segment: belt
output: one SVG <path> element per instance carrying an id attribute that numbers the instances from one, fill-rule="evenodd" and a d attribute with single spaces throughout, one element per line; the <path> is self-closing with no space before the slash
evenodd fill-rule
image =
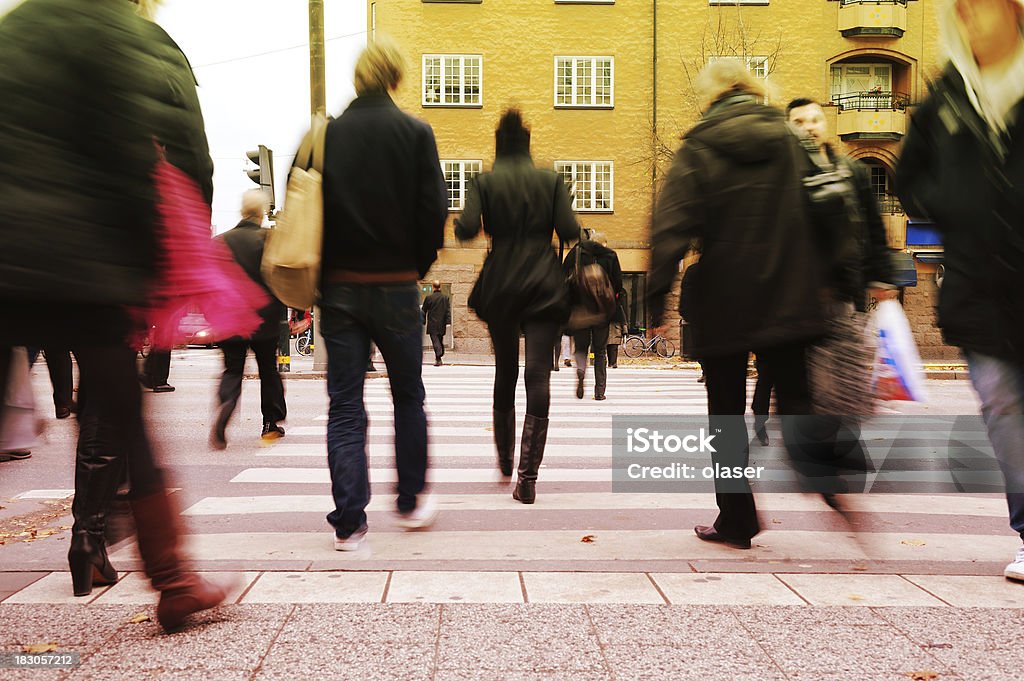
<path id="1" fill-rule="evenodd" d="M 333 270 L 325 273 L 325 281 L 332 283 L 369 284 L 392 284 L 415 283 L 419 280 L 418 273 L 412 270 L 398 271 L 367 271 Z"/>

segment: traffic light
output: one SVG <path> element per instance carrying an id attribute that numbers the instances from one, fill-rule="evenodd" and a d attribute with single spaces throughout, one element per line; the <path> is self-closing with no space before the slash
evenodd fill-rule
<path id="1" fill-rule="evenodd" d="M 273 164 L 273 154 L 272 150 L 263 145 L 259 145 L 258 149 L 246 152 L 247 159 L 258 167 L 246 171 L 248 177 L 265 191 L 269 201 L 271 212 L 275 207 L 274 181 Z"/>

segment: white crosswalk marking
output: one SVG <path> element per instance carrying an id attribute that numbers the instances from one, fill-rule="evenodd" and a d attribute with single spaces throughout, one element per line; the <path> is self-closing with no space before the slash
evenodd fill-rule
<path id="1" fill-rule="evenodd" d="M 948 561 L 950 573 L 998 574 L 998 562 L 1011 555 L 1018 540 L 1004 531 L 1006 507 L 1002 496 L 891 494 L 851 495 L 847 502 L 856 526 L 847 526 L 818 496 L 768 492 L 758 496 L 763 531 L 749 552 L 698 541 L 691 526 L 712 521 L 717 511 L 713 493 L 612 493 L 611 488 L 611 418 L 615 415 L 705 415 L 707 398 L 693 371 L 610 370 L 607 401 L 592 401 L 592 373 L 588 374 L 587 400 L 574 397 L 574 371 L 552 374 L 551 427 L 535 505 L 525 506 L 511 499 L 511 481 L 496 472 L 491 409 L 493 367 L 456 367 L 424 372 L 432 467 L 427 477 L 441 511 L 437 525 L 427 532 L 402 533 L 394 520 L 394 418 L 387 380 L 370 380 L 366 387 L 368 420 L 367 449 L 374 495 L 369 506 L 368 549 L 348 554 L 334 552 L 325 516 L 333 507 L 327 463 L 327 411 L 290 415 L 287 437 L 272 447 L 254 446 L 212 495 L 194 500 L 184 511 L 193 530 L 188 543 L 196 561 L 252 560 L 256 569 L 312 569 L 490 571 L 638 571 L 685 574 L 710 567 L 728 572 L 757 572 L 764 561 L 802 571 L 827 565 L 839 570 L 866 569 L 892 573 L 897 565 L 917 565 L 912 574 Z M 776 441 L 751 452 L 762 461 L 783 456 Z M 516 406 L 519 428 L 525 413 L 525 391 L 520 380 Z M 114 558 L 133 556 L 134 547 L 126 546 Z M 778 440 L 777 418 L 769 426 L 773 440 Z M 948 429 L 927 435 L 945 441 Z M 965 432 L 965 444 L 984 445 Z"/>

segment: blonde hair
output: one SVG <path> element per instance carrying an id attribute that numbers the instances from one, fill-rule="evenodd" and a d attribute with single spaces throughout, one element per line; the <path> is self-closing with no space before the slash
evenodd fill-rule
<path id="1" fill-rule="evenodd" d="M 694 89 L 702 112 L 725 94 L 732 92 L 749 94 L 762 98 L 768 97 L 768 88 L 764 80 L 754 76 L 747 67 L 745 60 L 738 58 L 721 58 L 710 62 L 701 69 L 694 82 Z"/>
<path id="2" fill-rule="evenodd" d="M 402 80 L 406 67 L 406 63 L 397 46 L 390 39 L 379 36 L 363 52 L 360 56 L 355 67 L 354 82 L 357 95 L 373 92 L 395 90 Z"/>
<path id="3" fill-rule="evenodd" d="M 140 16 L 150 21 L 155 21 L 156 15 L 160 5 L 162 4 L 163 0 L 132 0 L 136 5 L 136 13 Z"/>

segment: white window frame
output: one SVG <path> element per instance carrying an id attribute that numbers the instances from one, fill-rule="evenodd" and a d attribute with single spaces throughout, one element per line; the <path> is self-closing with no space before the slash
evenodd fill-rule
<path id="1" fill-rule="evenodd" d="M 566 183 L 571 195 L 573 209 L 579 213 L 614 213 L 614 162 L 610 160 L 559 160 L 554 162 L 554 170 L 565 179 L 565 169 L 570 166 L 573 180 Z M 607 166 L 608 175 L 607 206 L 598 206 L 596 194 L 594 190 L 594 176 L 599 166 Z M 589 187 L 584 187 L 583 191 L 585 195 L 581 198 L 581 192 L 575 181 L 581 170 L 589 174 Z"/>
<path id="2" fill-rule="evenodd" d="M 422 54 L 421 67 L 421 102 L 423 107 L 448 107 L 479 108 L 483 107 L 483 59 L 481 54 L 435 54 Z M 458 101 L 450 102 L 444 102 L 448 60 L 457 59 L 459 67 L 459 75 L 458 86 L 459 90 Z M 466 84 L 466 75 L 467 61 L 471 62 L 476 60 L 476 67 L 478 71 L 478 89 L 476 101 L 467 101 Z M 427 81 L 428 67 L 428 61 L 438 60 L 438 101 L 428 101 Z"/>
<path id="3" fill-rule="evenodd" d="M 604 55 L 600 56 L 556 55 L 554 61 L 553 99 L 555 108 L 573 108 L 606 109 L 614 108 L 615 78 L 615 60 L 613 56 Z M 559 69 L 560 63 L 571 59 L 572 79 L 570 85 L 570 102 L 559 102 Z M 598 64 L 603 61 L 607 61 L 610 69 L 610 81 L 608 85 L 608 103 L 596 103 L 598 71 Z M 590 101 L 580 101 L 577 92 L 579 85 L 576 75 L 579 64 L 589 62 L 590 72 Z"/>
<path id="4" fill-rule="evenodd" d="M 452 159 L 440 159 L 442 171 L 448 191 L 448 210 L 461 212 L 464 208 L 465 201 L 467 194 L 467 185 L 470 178 L 482 172 L 482 160 Z M 453 170 L 457 168 L 458 178 L 454 197 L 451 189 L 448 185 L 449 179 L 449 164 L 453 166 Z M 467 172 L 472 173 L 467 176 Z"/>

